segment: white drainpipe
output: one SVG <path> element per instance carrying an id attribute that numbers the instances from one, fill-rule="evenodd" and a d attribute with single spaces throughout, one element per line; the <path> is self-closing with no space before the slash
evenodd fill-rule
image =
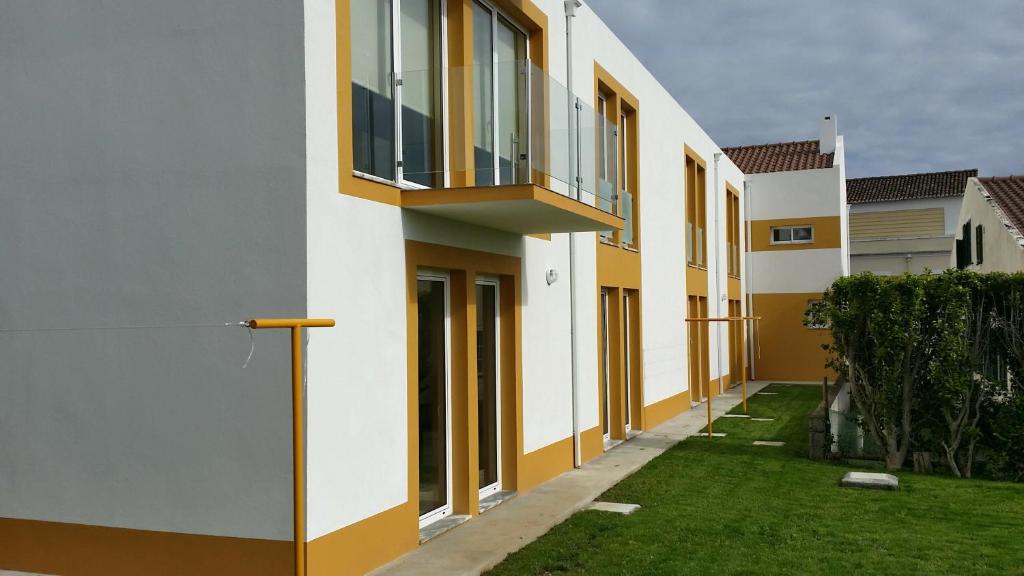
<path id="1" fill-rule="evenodd" d="M 750 219 L 750 206 L 751 202 L 750 195 L 752 187 L 749 181 L 744 181 L 744 225 L 745 229 L 744 246 L 741 252 L 744 265 L 747 263 L 746 246 L 750 241 L 751 228 Z M 753 328 L 757 325 L 756 321 L 751 325 L 745 319 L 744 326 L 748 335 L 747 342 L 747 357 L 751 372 L 751 379 L 756 379 L 756 359 L 754 343 L 755 334 Z M 746 316 L 751 317 L 755 316 L 755 311 L 753 305 L 753 288 L 751 274 L 749 269 L 745 269 L 744 274 L 746 286 L 745 294 L 748 300 L 747 305 Z"/>
<path id="2" fill-rule="evenodd" d="M 579 416 L 577 331 L 576 288 L 576 233 L 569 233 L 569 279 L 570 301 L 571 369 L 572 419 L 574 466 L 579 468 L 582 464 Z M 578 157 L 572 145 L 578 140 L 574 136 L 574 122 L 576 107 L 573 91 L 572 44 L 572 21 L 576 13 L 576 9 L 583 4 L 578 0 L 564 0 L 566 20 L 567 103 L 569 114 L 570 187 L 577 201 L 581 200 L 578 175 L 574 178 L 573 169 L 573 159 Z"/>
<path id="3" fill-rule="evenodd" d="M 719 178 L 719 163 L 723 152 L 715 152 L 714 157 L 714 182 L 715 196 L 714 200 L 715 238 L 715 294 L 716 300 L 715 317 L 722 317 L 721 308 L 721 302 L 726 296 L 722 290 L 720 259 L 720 231 L 721 225 L 719 207 L 720 201 Z M 715 322 L 716 338 L 716 361 L 719 378 L 719 393 L 724 392 L 721 356 L 722 343 L 721 338 L 721 322 Z"/>

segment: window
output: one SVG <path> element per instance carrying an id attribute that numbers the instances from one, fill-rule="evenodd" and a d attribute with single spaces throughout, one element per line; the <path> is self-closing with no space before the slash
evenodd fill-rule
<path id="1" fill-rule="evenodd" d="M 621 185 L 620 201 L 621 205 L 620 214 L 624 220 L 624 227 L 621 233 L 621 243 L 631 247 L 637 245 L 637 231 L 636 216 L 638 209 L 635 185 L 633 179 L 636 169 L 634 154 L 630 154 L 631 146 L 635 145 L 636 131 L 634 127 L 636 114 L 634 110 L 627 108 L 623 103 L 619 121 L 619 138 Z"/>
<path id="2" fill-rule="evenodd" d="M 729 276 L 740 277 L 740 254 L 739 249 L 740 235 L 739 200 L 738 194 L 732 186 L 727 184 L 726 187 L 726 214 L 727 218 L 726 229 L 727 259 L 727 272 Z"/>
<path id="3" fill-rule="evenodd" d="M 638 213 L 637 187 L 638 183 L 637 147 L 638 105 L 635 99 L 613 78 L 595 63 L 595 75 L 597 79 L 595 94 L 594 124 L 592 130 L 581 117 L 581 137 L 589 143 L 592 132 L 595 164 L 593 170 L 596 177 L 595 205 L 601 210 L 621 217 L 624 221 L 622 231 L 604 231 L 599 234 L 601 243 L 633 248 L 639 244 L 637 219 Z M 586 173 L 590 167 L 584 165 L 583 169 Z"/>
<path id="4" fill-rule="evenodd" d="M 442 61 L 441 0 L 365 0 L 352 3 L 352 47 L 353 167 L 355 171 L 369 176 L 416 186 L 439 187 L 443 184 L 442 97 L 441 65 Z"/>
<path id="5" fill-rule="evenodd" d="M 969 219 L 962 227 L 961 238 L 956 240 L 956 260 L 958 269 L 963 269 L 973 264 L 972 259 L 972 246 L 971 239 L 972 225 Z"/>
<path id="6" fill-rule="evenodd" d="M 771 244 L 775 245 L 780 244 L 790 244 L 813 243 L 813 226 L 807 225 L 802 226 L 783 226 L 771 228 Z"/>
<path id="7" fill-rule="evenodd" d="M 706 267 L 706 172 L 704 166 L 694 157 L 687 153 L 685 171 L 686 205 L 687 264 L 702 267 Z"/>
<path id="8" fill-rule="evenodd" d="M 983 240 L 983 234 L 984 230 L 982 225 L 978 224 L 975 229 L 976 245 L 976 264 L 981 265 L 983 262 L 984 257 Z"/>
<path id="9" fill-rule="evenodd" d="M 804 319 L 805 326 L 810 329 L 828 329 L 829 326 L 825 319 L 821 317 L 821 312 L 823 301 L 818 299 L 808 301 Z"/>
<path id="10" fill-rule="evenodd" d="M 618 160 L 618 133 L 614 124 L 608 117 L 610 107 L 614 108 L 609 101 L 614 97 L 604 93 L 599 93 L 597 97 L 597 104 L 595 124 L 597 156 L 597 165 L 598 207 L 607 212 L 619 215 L 618 204 L 618 197 L 616 193 Z M 601 238 L 606 241 L 613 241 L 614 231 L 601 231 Z M 616 118 L 613 109 L 611 120 Z"/>

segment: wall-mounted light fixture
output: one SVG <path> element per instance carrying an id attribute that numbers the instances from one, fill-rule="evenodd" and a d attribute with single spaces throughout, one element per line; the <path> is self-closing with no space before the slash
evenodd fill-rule
<path id="1" fill-rule="evenodd" d="M 546 280 L 548 285 L 554 284 L 558 279 L 558 271 L 553 268 L 549 268 L 546 272 Z"/>

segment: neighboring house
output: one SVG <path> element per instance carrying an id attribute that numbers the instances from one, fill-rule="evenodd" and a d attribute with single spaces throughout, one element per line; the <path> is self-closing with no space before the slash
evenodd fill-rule
<path id="1" fill-rule="evenodd" d="M 848 256 L 845 163 L 843 138 L 838 134 L 835 116 L 825 116 L 821 123 L 819 140 L 727 148 L 725 152 L 745 174 L 747 226 L 747 290 L 751 315 L 760 316 L 751 364 L 754 376 L 759 379 L 803 381 L 816 381 L 831 373 L 825 368 L 826 356 L 820 345 L 828 341 L 827 329 L 803 326 L 803 316 L 809 302 L 817 300 L 834 279 L 849 273 Z"/>
<path id="2" fill-rule="evenodd" d="M 954 250 L 954 236 L 967 178 L 977 176 L 977 169 L 966 170 L 847 179 L 847 200 L 849 204 L 850 265 L 852 273 L 868 271 L 882 275 L 895 275 L 905 273 L 919 274 L 928 271 L 941 271 L 950 266 L 950 257 Z"/>
<path id="3" fill-rule="evenodd" d="M 962 207 L 958 216 L 956 248 L 948 265 L 985 272 L 997 271 L 1010 272 L 1024 272 L 1024 176 L 970 178 L 966 185 Z"/>
<path id="4" fill-rule="evenodd" d="M 570 54 L 562 0 L 222 0 L 214 2 L 79 1 L 5 3 L 0 31 L 0 196 L 0 367 L 0 569 L 59 574 L 292 574 L 293 480 L 304 479 L 302 554 L 309 574 L 360 574 L 418 547 L 422 530 L 452 517 L 471 518 L 512 493 L 528 491 L 729 387 L 743 370 L 741 330 L 685 324 L 686 317 L 746 314 L 744 274 L 756 276 L 755 313 L 763 315 L 759 376 L 808 381 L 823 373 L 817 334 L 799 325 L 802 308 L 845 270 L 843 145 L 830 118 L 823 141 L 763 148 L 779 162 L 751 161 L 754 202 L 744 198 L 744 174 L 589 8 L 578 8 Z M 289 336 L 279 331 L 248 332 L 236 323 L 252 317 L 329 317 L 337 327 L 310 331 L 305 358 L 305 466 L 293 476 Z M 743 251 L 747 205 L 754 208 L 752 252 Z"/>

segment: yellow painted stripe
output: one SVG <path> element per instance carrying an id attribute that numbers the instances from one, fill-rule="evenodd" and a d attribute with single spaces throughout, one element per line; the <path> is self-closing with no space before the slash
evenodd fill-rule
<path id="1" fill-rule="evenodd" d="M 762 220 L 751 221 L 750 244 L 752 252 L 766 251 L 825 249 L 841 248 L 841 225 L 840 216 L 827 216 Z M 771 245 L 772 227 L 791 226 L 807 226 L 813 226 L 814 241 L 810 243 L 783 244 Z"/>

